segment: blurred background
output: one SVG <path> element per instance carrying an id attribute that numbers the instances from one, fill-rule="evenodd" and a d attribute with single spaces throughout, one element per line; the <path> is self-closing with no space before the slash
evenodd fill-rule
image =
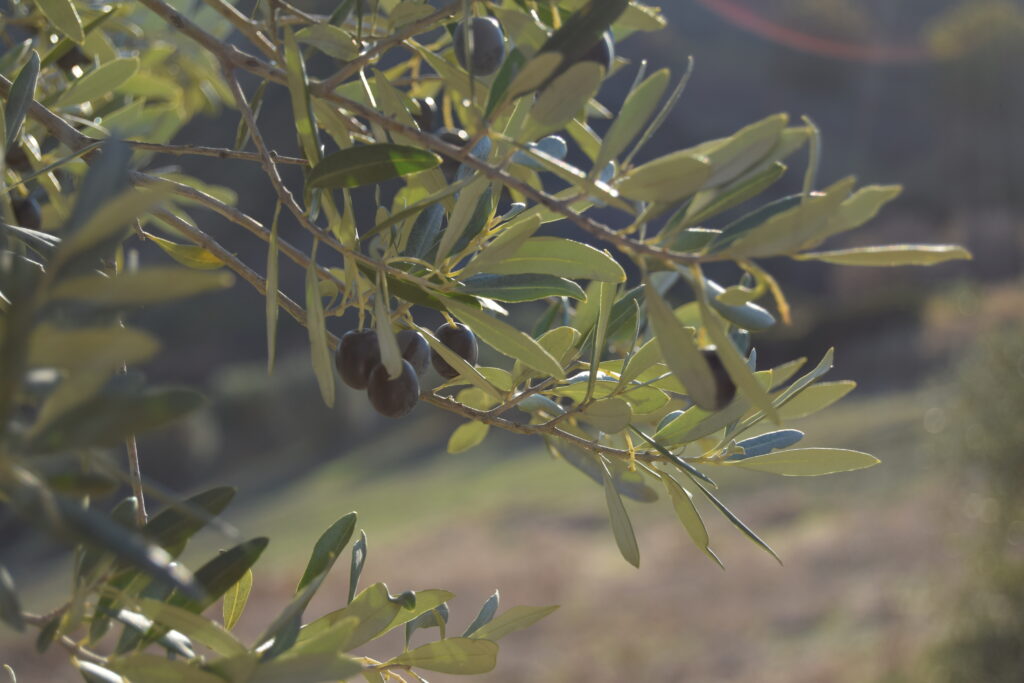
<path id="1" fill-rule="evenodd" d="M 353 508 L 370 537 L 366 579 L 385 581 L 392 591 L 439 587 L 453 590 L 451 627 L 460 631 L 497 586 L 504 604 L 562 604 L 541 624 L 503 640 L 499 666 L 485 681 L 1017 682 L 1024 678 L 1024 404 L 1024 0 L 680 0 L 661 5 L 670 28 L 623 41 L 616 50 L 634 64 L 609 79 L 598 98 L 613 110 L 621 103 L 641 59 L 679 74 L 692 54 L 697 66 L 685 95 L 647 155 L 730 134 L 747 123 L 780 111 L 809 116 L 823 131 L 822 187 L 852 172 L 864 183 L 902 183 L 906 192 L 868 227 L 837 243 L 959 242 L 975 253 L 973 262 L 922 269 L 845 268 L 787 261 L 767 262 L 793 303 L 794 324 L 754 337 L 765 365 L 838 347 L 832 379 L 856 379 L 860 388 L 836 407 L 794 426 L 808 432 L 807 443 L 867 450 L 884 460 L 878 468 L 811 481 L 732 471 L 720 477 L 724 500 L 774 547 L 786 564 L 781 568 L 713 514 L 707 515 L 713 546 L 726 565 L 724 573 L 691 545 L 665 503 L 629 504 L 642 549 L 639 571 L 620 559 L 609 531 L 602 490 L 569 466 L 549 459 L 539 442 L 496 433 L 465 455 L 445 455 L 445 441 L 459 421 L 424 404 L 400 422 L 376 416 L 364 398 L 341 385 L 335 410 L 323 406 L 310 368 L 306 332 L 282 315 L 277 368 L 266 375 L 264 303 L 241 284 L 228 292 L 142 316 L 165 341 L 165 353 L 146 371 L 154 379 L 201 387 L 210 396 L 209 406 L 172 429 L 140 440 L 144 474 L 182 495 L 226 482 L 240 488 L 228 518 L 242 536 L 270 535 L 271 545 L 257 569 L 253 599 L 238 628 L 253 637 L 287 600 L 319 531 Z M 20 586 L 29 586 L 28 609 L 45 610 L 50 589 L 65 590 L 68 560 L 61 549 L 0 519 L 0 554 Z M 236 191 L 240 208 L 268 221 L 272 207 L 268 185 L 256 166 L 228 161 L 214 178 L 207 160 L 163 160 Z M 0 656 L 27 681 L 65 679 L 64 652 L 37 657 L 28 640 L 0 632 Z M 234 135 L 238 113 L 226 110 L 188 125 L 177 141 L 219 145 Z M 195 215 L 249 262 L 262 263 L 265 247 L 204 214 Z M 282 96 L 265 101 L 262 121 L 270 132 L 291 126 L 289 102 Z M 344 599 L 348 580 L 337 570 L 308 614 L 327 611 Z M 186 560 L 197 560 L 231 541 L 210 532 Z M 295 140 L 282 136 L 271 140 L 282 153 L 295 150 Z M 339 318 L 328 324 L 337 335 L 353 325 Z M 291 241 L 303 244 L 296 226 L 281 225 Z M 299 2 L 305 10 L 328 11 L 327 3 Z M 790 174 L 797 187 L 803 162 L 793 161 Z M 294 271 L 283 282 L 295 288 L 302 274 Z"/>

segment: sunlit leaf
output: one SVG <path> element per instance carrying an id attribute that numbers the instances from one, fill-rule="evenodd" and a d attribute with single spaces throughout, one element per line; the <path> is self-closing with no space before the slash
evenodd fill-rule
<path id="1" fill-rule="evenodd" d="M 612 256 L 589 245 L 567 239 L 552 237 L 534 237 L 525 240 L 518 249 L 501 260 L 488 266 L 488 272 L 499 274 L 533 273 L 546 274 L 573 279 L 590 279 L 608 282 L 623 282 L 626 278 L 624 270 Z"/>
<path id="2" fill-rule="evenodd" d="M 60 96 L 57 102 L 57 107 L 67 107 L 88 102 L 108 95 L 115 89 L 134 75 L 139 70 L 139 59 L 134 57 L 124 57 L 109 61 L 75 81 L 73 85 Z"/>
<path id="3" fill-rule="evenodd" d="M 639 568 L 640 557 L 639 550 L 632 525 L 627 512 L 619 496 L 614 487 L 609 473 L 604 469 L 604 484 L 607 504 L 610 516 L 612 531 L 621 554 L 633 566 Z"/>
<path id="4" fill-rule="evenodd" d="M 513 632 L 524 629 L 544 618 L 558 609 L 558 605 L 539 607 L 515 606 L 507 610 L 476 630 L 471 636 L 475 639 L 481 639 L 495 641 Z"/>
<path id="5" fill-rule="evenodd" d="M 494 669 L 499 645 L 491 641 L 474 638 L 448 638 L 435 642 L 426 644 L 404 653 L 388 661 L 388 665 L 407 666 L 445 673 L 466 675 L 486 673 Z"/>
<path id="6" fill-rule="evenodd" d="M 250 568 L 224 595 L 222 606 L 222 619 L 225 628 L 229 630 L 234 628 L 244 611 L 253 585 L 253 573 Z"/>
<path id="7" fill-rule="evenodd" d="M 949 245 L 914 245 L 907 244 L 883 246 L 852 248 L 832 251 L 804 253 L 792 256 L 798 260 L 813 260 L 840 265 L 861 266 L 929 266 L 953 260 L 969 260 L 973 257 L 964 247 Z"/>
<path id="8" fill-rule="evenodd" d="M 878 459 L 866 453 L 852 450 L 833 448 L 801 448 L 775 451 L 767 454 L 728 462 L 736 466 L 786 476 L 816 476 L 866 468 L 880 463 Z"/>
<path id="9" fill-rule="evenodd" d="M 72 0 L 35 0 L 36 5 L 54 27 L 73 41 L 80 44 L 86 39 L 79 14 Z"/>

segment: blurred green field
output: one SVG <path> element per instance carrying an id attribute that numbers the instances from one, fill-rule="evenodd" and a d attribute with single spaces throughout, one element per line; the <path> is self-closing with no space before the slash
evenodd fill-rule
<path id="1" fill-rule="evenodd" d="M 269 534 L 271 543 L 257 568 L 253 597 L 237 629 L 251 639 L 288 599 L 318 531 L 349 510 L 358 510 L 370 544 L 364 580 L 386 582 L 393 593 L 408 589 L 445 588 L 453 591 L 451 630 L 460 632 L 494 588 L 501 587 L 502 604 L 563 605 L 541 624 L 503 640 L 498 668 L 483 681 L 893 681 L 935 637 L 950 606 L 946 597 L 961 575 L 961 537 L 969 532 L 962 501 L 944 473 L 934 438 L 924 428 L 944 392 L 934 390 L 848 399 L 831 410 L 795 424 L 809 433 L 804 443 L 862 449 L 882 457 L 883 465 L 863 471 L 810 480 L 731 470 L 716 474 L 723 499 L 776 549 L 786 564 L 782 568 L 711 510 L 704 509 L 714 547 L 727 566 L 723 572 L 692 546 L 665 500 L 650 505 L 627 502 L 641 546 L 641 569 L 635 570 L 619 557 L 608 525 L 602 489 L 568 465 L 552 460 L 532 442 L 496 434 L 472 452 L 419 459 L 411 465 L 407 457 L 442 428 L 427 411 L 416 420 L 400 422 L 370 446 L 354 451 L 265 497 L 250 495 L 244 482 L 227 518 L 242 536 Z M 0 650 L 26 680 L 66 680 L 60 652 L 44 660 L 54 666 L 42 679 L 28 640 L 2 636 Z M 307 614 L 312 617 L 340 606 L 347 591 L 347 568 L 339 565 Z M 208 530 L 185 559 L 194 564 L 232 541 Z M 397 633 L 366 654 L 385 656 L 402 647 Z M 44 608 L 48 581 L 40 581 L 33 594 Z M 455 680 L 438 674 L 431 681 Z"/>

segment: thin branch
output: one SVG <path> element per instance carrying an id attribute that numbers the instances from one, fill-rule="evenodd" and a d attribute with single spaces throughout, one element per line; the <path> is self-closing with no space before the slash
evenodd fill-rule
<path id="1" fill-rule="evenodd" d="M 400 31 L 379 42 L 372 48 L 364 52 L 355 59 L 348 63 L 332 76 L 314 85 L 310 89 L 313 94 L 322 96 L 331 92 L 362 69 L 382 53 L 430 27 L 437 22 L 451 16 L 461 8 L 464 0 L 455 0 L 437 11 L 425 17 L 406 26 Z"/>
<path id="2" fill-rule="evenodd" d="M 136 526 L 141 529 L 148 522 L 148 515 L 146 510 L 141 471 L 137 442 L 135 435 L 131 433 L 126 440 L 126 445 L 129 467 L 129 474 L 133 495 L 136 500 Z"/>
<path id="3" fill-rule="evenodd" d="M 247 214 L 189 185 L 140 172 L 133 172 L 129 175 L 133 183 L 144 186 L 162 187 L 168 189 L 171 193 L 197 203 L 245 229 L 265 242 L 270 242 L 270 231 L 261 223 Z M 309 267 L 310 259 L 306 253 L 279 237 L 277 241 L 279 250 L 288 258 L 304 270 Z M 325 267 L 317 266 L 318 272 L 322 278 L 332 281 L 341 291 L 345 290 L 345 283 Z"/>
<path id="4" fill-rule="evenodd" d="M 223 42 L 200 27 L 162 0 L 139 0 L 140 3 L 162 18 L 174 28 L 191 38 L 222 61 L 272 81 L 283 84 L 287 84 L 287 77 L 284 71 L 228 43 Z"/>
<path id="5" fill-rule="evenodd" d="M 262 157 L 257 153 L 225 148 L 196 145 L 182 145 L 160 144 L 136 141 L 127 141 L 133 148 L 173 155 L 189 155 L 248 161 L 260 163 Z M 275 162 L 286 164 L 308 166 L 308 161 L 302 158 L 280 155 L 275 151 L 271 151 L 271 155 Z"/>
<path id="6" fill-rule="evenodd" d="M 232 5 L 222 0 L 204 0 L 206 4 L 226 19 L 254 45 L 264 53 L 269 59 L 276 59 L 276 50 L 274 46 L 260 30 L 260 26 L 241 13 Z"/>

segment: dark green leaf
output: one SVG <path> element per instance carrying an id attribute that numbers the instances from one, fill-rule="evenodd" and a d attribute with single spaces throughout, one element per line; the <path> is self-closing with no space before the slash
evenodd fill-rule
<path id="1" fill-rule="evenodd" d="M 185 389 L 163 389 L 140 392 L 106 391 L 98 393 L 90 400 L 70 409 L 55 419 L 29 442 L 28 449 L 34 452 L 49 452 L 89 446 L 115 446 L 129 435 L 142 433 L 160 428 L 199 407 L 203 401 L 201 394 Z"/>
<path id="2" fill-rule="evenodd" d="M 10 89 L 4 113 L 4 118 L 6 125 L 6 135 L 4 149 L 8 149 L 16 145 L 25 116 L 33 101 L 36 84 L 40 68 L 40 59 L 38 53 L 33 50 L 28 62 L 24 65 L 15 79 Z"/>
<path id="3" fill-rule="evenodd" d="M 412 635 L 416 630 L 436 627 L 443 629 L 448 622 L 449 614 L 449 609 L 446 603 L 442 603 L 433 609 L 425 612 L 419 615 L 405 624 L 405 643 L 407 648 Z"/>
<path id="4" fill-rule="evenodd" d="M 562 55 L 562 67 L 566 68 L 579 60 L 601 39 L 604 32 L 619 18 L 629 5 L 628 0 L 592 0 L 571 15 L 553 35 L 541 46 L 540 53 L 557 52 Z"/>
<path id="5" fill-rule="evenodd" d="M 268 539 L 261 537 L 244 542 L 220 554 L 208 562 L 195 572 L 195 581 L 201 588 L 204 597 L 200 599 L 190 598 L 179 592 L 172 596 L 170 604 L 198 613 L 203 611 L 237 583 L 256 562 L 268 543 Z"/>
<path id="6" fill-rule="evenodd" d="M 143 534 L 176 557 L 183 550 L 188 540 L 228 506 L 236 493 L 236 488 L 224 486 L 199 493 L 180 503 L 173 504 L 151 518 L 143 529 Z"/>
<path id="7" fill-rule="evenodd" d="M 418 148 L 387 143 L 377 143 L 368 145 L 357 146 L 336 152 L 327 156 L 312 169 L 308 177 L 307 184 L 316 188 L 338 188 L 355 187 L 377 183 L 436 167 L 441 163 L 441 158 L 432 152 Z"/>
<path id="8" fill-rule="evenodd" d="M 348 599 L 349 603 L 351 603 L 356 593 L 360 576 L 366 559 L 367 547 L 367 538 L 365 532 L 361 530 L 360 534 L 360 538 L 353 546 L 351 555 L 350 576 L 350 581 Z"/>
<path id="9" fill-rule="evenodd" d="M 736 454 L 727 459 L 731 462 L 766 454 L 776 449 L 786 448 L 800 441 L 805 433 L 794 429 L 783 429 L 770 432 L 739 441 L 736 445 L 744 449 L 744 453 Z"/>
<path id="10" fill-rule="evenodd" d="M 124 527 L 109 518 L 90 509 L 81 507 L 79 503 L 55 495 L 33 482 L 24 481 L 8 494 L 10 503 L 16 512 L 25 519 L 48 528 L 56 535 L 97 547 L 109 552 L 153 577 L 163 585 L 175 586 L 184 593 L 195 596 L 202 595 L 202 587 L 185 568 L 171 563 L 171 557 L 162 549 L 152 544 L 138 532 Z"/>
<path id="11" fill-rule="evenodd" d="M 0 619 L 19 632 L 24 631 L 25 622 L 22 615 L 16 589 L 7 568 L 0 564 Z"/>
<path id="12" fill-rule="evenodd" d="M 356 512 L 350 512 L 339 519 L 326 530 L 317 541 L 315 545 L 305 571 L 295 591 L 300 591 L 316 577 L 329 571 L 344 548 L 352 537 L 357 517 Z"/>
<path id="13" fill-rule="evenodd" d="M 439 240 L 445 213 L 444 207 L 440 202 L 426 208 L 417 216 L 407 239 L 403 255 L 409 256 L 421 259 L 429 259 L 431 251 L 435 248 Z"/>
<path id="14" fill-rule="evenodd" d="M 494 617 L 499 606 L 500 598 L 499 591 L 496 590 L 494 594 L 487 599 L 481 608 L 478 614 L 464 632 L 462 637 L 469 637 L 475 632 L 483 626 L 489 623 Z"/>

